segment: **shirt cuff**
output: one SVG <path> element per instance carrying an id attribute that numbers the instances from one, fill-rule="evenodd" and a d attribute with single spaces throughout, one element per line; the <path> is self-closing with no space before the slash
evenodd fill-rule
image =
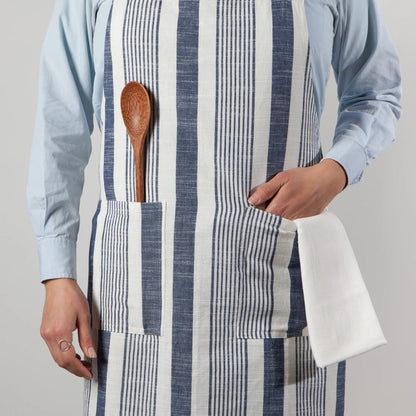
<path id="1" fill-rule="evenodd" d="M 342 136 L 338 136 L 334 141 L 332 146 L 322 159 L 333 159 L 342 165 L 347 175 L 347 186 L 359 182 L 367 165 L 367 156 L 365 150 L 362 146 L 349 136 L 344 135 Z"/>
<path id="2" fill-rule="evenodd" d="M 38 251 L 40 275 L 41 283 L 48 279 L 61 278 L 71 278 L 76 280 L 76 242 L 67 237 L 59 236 L 55 237 L 46 237 L 38 238 Z"/>

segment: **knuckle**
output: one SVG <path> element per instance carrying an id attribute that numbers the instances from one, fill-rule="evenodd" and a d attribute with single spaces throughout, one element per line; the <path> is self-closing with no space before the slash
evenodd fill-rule
<path id="1" fill-rule="evenodd" d="M 65 364 L 64 365 L 64 360 L 62 358 L 58 357 L 54 357 L 54 360 L 59 367 L 64 368 Z"/>
<path id="2" fill-rule="evenodd" d="M 273 178 L 278 182 L 283 181 L 283 182 L 287 180 L 289 176 L 288 172 L 286 171 L 281 171 Z"/>
<path id="3" fill-rule="evenodd" d="M 262 197 L 264 198 L 268 196 L 272 190 L 273 189 L 273 185 L 271 184 L 267 184 L 267 186 L 265 186 L 258 191 L 261 196 Z"/>
<path id="4" fill-rule="evenodd" d="M 62 338 L 64 334 L 68 332 L 64 325 L 61 323 L 57 323 L 52 329 L 52 334 L 53 334 L 55 338 Z"/>
<path id="5" fill-rule="evenodd" d="M 43 339 L 47 339 L 50 338 L 51 334 L 51 328 L 48 326 L 41 326 L 40 330 L 40 334 Z"/>
<path id="6" fill-rule="evenodd" d="M 63 358 L 58 359 L 58 365 L 62 368 L 67 368 L 69 365 L 71 360 L 68 358 L 65 357 Z"/>
<path id="7" fill-rule="evenodd" d="M 266 188 L 265 187 L 263 188 L 258 190 L 257 193 L 259 195 L 260 199 L 264 201 L 265 200 L 269 197 L 271 190 L 272 189 Z"/>

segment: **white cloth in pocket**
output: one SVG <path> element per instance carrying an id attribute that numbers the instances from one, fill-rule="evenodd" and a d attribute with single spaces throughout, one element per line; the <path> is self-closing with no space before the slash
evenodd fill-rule
<path id="1" fill-rule="evenodd" d="M 325 208 L 321 214 L 294 220 L 298 231 L 298 242 L 305 306 L 309 337 L 313 354 L 318 367 L 323 367 L 371 350 L 387 343 L 381 328 L 351 245 L 343 224 L 334 213 Z"/>

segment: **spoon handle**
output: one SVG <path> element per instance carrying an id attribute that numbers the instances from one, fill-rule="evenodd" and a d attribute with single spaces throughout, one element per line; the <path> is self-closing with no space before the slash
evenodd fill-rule
<path id="1" fill-rule="evenodd" d="M 134 147 L 133 153 L 134 151 L 135 167 L 136 191 L 136 202 L 145 202 L 145 196 L 144 165 L 144 155 L 143 151 L 144 145 L 144 138 L 141 147 Z"/>

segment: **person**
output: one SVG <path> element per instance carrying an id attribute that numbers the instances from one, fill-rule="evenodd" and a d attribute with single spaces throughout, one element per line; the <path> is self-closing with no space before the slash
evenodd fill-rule
<path id="1" fill-rule="evenodd" d="M 84 414 L 206 415 L 211 414 L 344 415 L 345 361 L 323 368 L 316 367 L 309 343 L 302 288 L 295 219 L 319 214 L 346 187 L 359 183 L 368 164 L 393 140 L 401 111 L 401 75 L 399 59 L 376 0 L 198 0 L 57 0 L 43 44 L 40 65 L 38 105 L 32 146 L 27 189 L 28 206 L 38 244 L 40 275 L 46 293 L 40 332 L 57 364 L 84 380 Z M 94 114 L 102 135 L 100 166 L 100 197 L 92 220 L 87 297 L 77 284 L 76 244 L 79 227 L 79 206 L 84 180 L 84 169 L 90 157 Z M 150 94 L 151 118 L 145 146 L 145 202 L 136 201 L 133 151 L 120 111 L 120 92 L 129 81 L 141 82 Z M 331 65 L 337 82 L 339 111 L 331 148 L 323 155 L 319 127 Z M 77 329 L 83 360 L 72 345 L 72 332 Z"/>

